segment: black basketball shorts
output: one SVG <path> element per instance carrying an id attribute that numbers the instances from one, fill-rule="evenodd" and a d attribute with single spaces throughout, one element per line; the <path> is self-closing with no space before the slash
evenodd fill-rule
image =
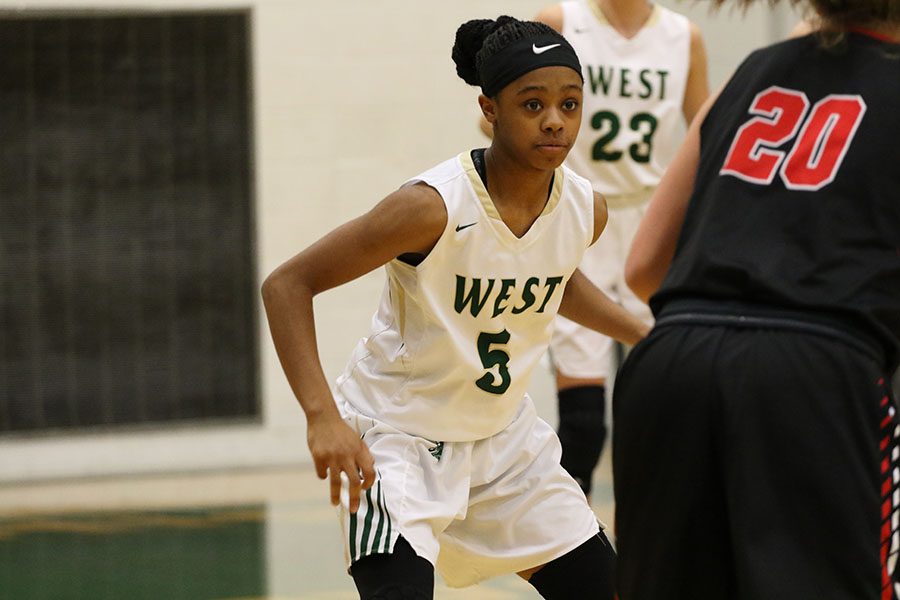
<path id="1" fill-rule="evenodd" d="M 898 543 L 898 479 L 897 418 L 888 379 L 877 359 L 853 346 L 826 336 L 778 329 L 693 325 L 660 326 L 631 352 L 615 384 L 613 457 L 620 600 L 894 600 L 899 597 L 896 570 Z"/>

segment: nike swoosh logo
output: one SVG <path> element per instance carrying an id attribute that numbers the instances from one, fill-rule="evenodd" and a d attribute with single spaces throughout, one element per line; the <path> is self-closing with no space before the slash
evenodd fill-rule
<path id="1" fill-rule="evenodd" d="M 465 225 L 457 225 L 455 230 L 458 232 L 465 229 L 473 226 L 477 224 L 477 222 L 476 222 Z"/>
<path id="2" fill-rule="evenodd" d="M 538 55 L 556 47 L 558 47 L 562 44 L 556 43 L 558 44 L 553 44 L 541 47 L 537 47 L 534 43 L 532 49 L 534 54 Z"/>

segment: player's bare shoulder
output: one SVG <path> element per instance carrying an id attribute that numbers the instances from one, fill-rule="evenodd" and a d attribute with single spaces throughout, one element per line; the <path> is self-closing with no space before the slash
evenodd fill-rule
<path id="1" fill-rule="evenodd" d="M 696 62 L 701 59 L 705 61 L 706 59 L 706 51 L 702 32 L 698 24 L 689 20 L 690 53 L 692 65 L 690 66 L 694 67 Z"/>
<path id="2" fill-rule="evenodd" d="M 420 226 L 430 230 L 442 231 L 447 224 L 447 210 L 440 193 L 433 186 L 421 181 L 412 181 L 400 187 L 396 193 L 401 196 L 400 200 L 405 208 L 404 212 L 413 217 Z"/>
<path id="3" fill-rule="evenodd" d="M 391 227 L 396 235 L 404 236 L 411 241 L 414 247 L 408 251 L 425 252 L 431 249 L 441 236 L 447 224 L 448 216 L 446 206 L 439 192 L 433 187 L 421 181 L 412 181 L 402 186 L 382 201 L 382 221 L 387 227 Z"/>

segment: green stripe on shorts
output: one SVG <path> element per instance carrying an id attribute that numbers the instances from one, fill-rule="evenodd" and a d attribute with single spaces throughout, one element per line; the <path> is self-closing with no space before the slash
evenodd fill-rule
<path id="1" fill-rule="evenodd" d="M 383 528 L 385 523 L 384 511 L 382 505 L 382 492 L 380 482 L 377 485 L 376 502 L 379 513 L 379 518 L 372 545 L 373 553 L 378 552 Z"/>
<path id="2" fill-rule="evenodd" d="M 362 536 L 360 548 L 360 555 L 368 555 L 367 549 L 369 538 L 371 531 L 372 520 L 376 507 L 372 502 L 371 493 L 371 487 L 365 494 L 367 510 Z"/>
<path id="3" fill-rule="evenodd" d="M 382 551 L 387 552 L 390 550 L 391 530 L 392 522 L 391 517 L 386 504 L 386 499 L 382 497 L 382 508 L 387 521 L 387 527 L 384 547 Z"/>
<path id="4" fill-rule="evenodd" d="M 383 492 L 381 480 L 378 480 L 374 486 L 368 490 L 360 498 L 360 504 L 357 513 L 350 513 L 349 535 L 350 553 L 351 564 L 366 555 L 389 552 L 390 547 L 392 528 L 392 521 Z M 362 511 L 366 511 L 363 519 L 362 530 L 359 542 L 357 542 L 357 534 L 359 527 L 359 519 Z M 371 535 L 371 550 L 369 550 L 370 542 Z M 375 493 L 373 498 L 373 488 Z"/>
<path id="5" fill-rule="evenodd" d="M 355 562 L 357 557 L 356 537 L 357 523 L 357 517 L 356 513 L 350 513 L 349 541 L 351 552 L 351 563 Z"/>

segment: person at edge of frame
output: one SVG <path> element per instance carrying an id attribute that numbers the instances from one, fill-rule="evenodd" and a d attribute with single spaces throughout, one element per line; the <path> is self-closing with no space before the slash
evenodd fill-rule
<path id="1" fill-rule="evenodd" d="M 753 52 L 697 117 L 647 209 L 626 262 L 626 280 L 639 297 L 648 299 L 657 321 L 649 336 L 634 347 L 619 373 L 614 394 L 615 432 L 613 458 L 620 600 L 766 600 L 895 600 L 898 596 L 900 475 L 896 405 L 890 386 L 900 347 L 900 92 L 900 0 L 808 0 L 815 14 L 813 32 Z"/>

